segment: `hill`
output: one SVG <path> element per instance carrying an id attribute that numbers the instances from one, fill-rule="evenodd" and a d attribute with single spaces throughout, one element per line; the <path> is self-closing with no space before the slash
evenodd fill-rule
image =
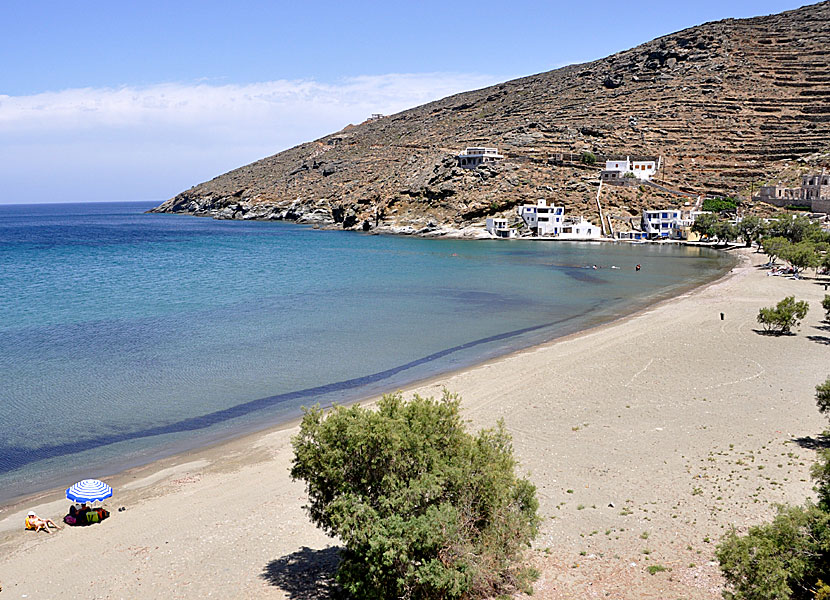
<path id="1" fill-rule="evenodd" d="M 599 157 L 662 156 L 664 167 L 657 180 L 688 194 L 744 195 L 766 181 L 819 165 L 830 142 L 830 1 L 774 15 L 741 20 L 729 19 L 693 27 L 593 62 L 571 66 L 456 95 L 343 130 L 244 166 L 183 192 L 153 210 L 160 212 L 179 212 L 226 218 L 293 220 L 333 227 L 427 232 L 441 226 L 462 228 L 541 197 L 554 198 L 570 210 L 594 217 L 598 169 L 574 161 L 586 150 Z M 614 189 L 602 198 L 608 211 L 623 219 L 646 206 L 682 205 L 686 198 L 643 187 Z M 471 171 L 457 167 L 454 156 L 466 146 L 497 146 L 506 159 Z M 563 152 L 562 164 L 550 159 Z"/>

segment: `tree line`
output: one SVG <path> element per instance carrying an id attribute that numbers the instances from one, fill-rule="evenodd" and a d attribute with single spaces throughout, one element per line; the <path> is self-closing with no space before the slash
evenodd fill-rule
<path id="1" fill-rule="evenodd" d="M 830 233 L 823 231 L 818 223 L 811 221 L 807 216 L 784 217 L 768 222 L 754 215 L 745 216 L 736 225 L 715 214 L 701 214 L 692 226 L 692 230 L 704 237 L 726 243 L 742 239 L 747 247 L 756 244 L 769 258 L 769 264 L 774 265 L 777 259 L 786 261 L 796 275 L 808 268 L 821 269 L 830 269 Z"/>

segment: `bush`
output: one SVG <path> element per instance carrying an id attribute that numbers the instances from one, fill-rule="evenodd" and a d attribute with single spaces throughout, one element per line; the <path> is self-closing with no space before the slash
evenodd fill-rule
<path id="1" fill-rule="evenodd" d="M 826 320 L 830 320 L 830 295 L 825 294 L 824 298 L 822 300 L 821 304 L 826 313 L 825 316 Z"/>
<path id="2" fill-rule="evenodd" d="M 808 502 L 804 507 L 781 507 L 777 516 L 771 523 L 750 528 L 746 536 L 739 536 L 733 529 L 717 547 L 716 554 L 722 572 L 729 585 L 723 596 L 728 600 L 813 600 L 821 588 L 821 580 L 830 580 L 830 514 L 819 507 Z"/>
<path id="3" fill-rule="evenodd" d="M 772 523 L 750 528 L 746 536 L 739 536 L 733 529 L 717 547 L 716 556 L 728 585 L 722 596 L 727 600 L 830 600 L 830 587 L 825 582 L 830 580 L 830 449 L 819 450 L 818 461 L 814 464 L 811 471 L 819 501 L 815 504 L 808 500 L 804 506 L 790 507 L 780 505 L 778 514 Z M 830 377 L 824 383 L 817 386 L 816 400 L 822 413 L 830 409 Z"/>
<path id="4" fill-rule="evenodd" d="M 781 334 L 785 334 L 790 332 L 792 328 L 797 326 L 801 320 L 805 317 L 809 309 L 809 305 L 807 301 L 796 301 L 794 296 L 789 296 L 782 300 L 774 307 L 769 307 L 761 308 L 757 317 L 757 321 L 763 326 L 765 331 Z"/>
<path id="5" fill-rule="evenodd" d="M 326 415 L 318 407 L 305 411 L 299 434 L 292 441 L 295 454 L 291 477 L 305 480 L 309 497 L 308 511 L 312 520 L 327 533 L 338 536 L 345 546 L 336 579 L 350 595 L 364 599 L 402 598 L 421 599 L 479 598 L 508 593 L 524 587 L 523 572 L 515 566 L 523 550 L 536 535 L 538 523 L 535 488 L 528 480 L 517 478 L 511 440 L 502 424 L 474 435 L 467 433 L 460 417 L 458 397 L 445 392 L 441 401 L 416 396 L 406 403 L 399 393 L 383 397 L 375 411 L 358 407 L 334 409 Z"/>
<path id="6" fill-rule="evenodd" d="M 814 243 L 806 241 L 795 243 L 788 243 L 782 246 L 780 250 L 779 256 L 790 263 L 797 273 L 809 267 L 818 267 L 819 263 L 819 257 Z"/>
<path id="7" fill-rule="evenodd" d="M 731 198 L 704 198 L 702 206 L 702 210 L 704 211 L 716 213 L 723 212 L 736 212 L 737 201 Z"/>
<path id="8" fill-rule="evenodd" d="M 581 154 L 581 159 L 580 159 L 582 163 L 588 165 L 592 165 L 596 164 L 597 159 L 595 154 L 589 151 L 586 151 Z"/>
<path id="9" fill-rule="evenodd" d="M 823 414 L 828 414 L 830 417 L 830 376 L 824 383 L 823 383 L 816 386 L 816 400 L 819 411 Z"/>

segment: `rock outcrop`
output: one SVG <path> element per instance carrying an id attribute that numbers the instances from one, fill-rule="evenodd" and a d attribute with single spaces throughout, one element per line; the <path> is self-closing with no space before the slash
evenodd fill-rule
<path id="1" fill-rule="evenodd" d="M 282 219 L 336 228 L 414 232 L 460 229 L 539 197 L 553 198 L 575 212 L 591 213 L 601 161 L 607 156 L 662 155 L 665 167 L 657 179 L 674 189 L 692 194 L 748 195 L 750 187 L 775 176 L 795 160 L 827 150 L 830 137 L 830 1 L 779 14 L 743 20 L 729 19 L 697 26 L 590 63 L 576 65 L 453 96 L 380 119 L 372 120 L 261 160 L 184 191 L 153 210 L 236 219 Z M 497 146 L 506 159 L 474 169 L 459 169 L 454 156 L 466 146 Z M 618 197 L 623 217 L 647 204 L 648 189 Z M 578 164 L 583 151 L 591 151 L 600 159 L 594 167 Z M 667 194 L 664 204 L 679 201 Z M 552 160 L 560 152 L 565 161 Z"/>

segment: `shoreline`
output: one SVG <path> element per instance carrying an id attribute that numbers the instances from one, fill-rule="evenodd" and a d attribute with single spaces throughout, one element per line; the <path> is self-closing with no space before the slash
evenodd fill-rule
<path id="1" fill-rule="evenodd" d="M 679 290 L 672 290 L 642 299 L 642 303 L 634 304 L 631 310 L 602 322 L 569 333 L 565 333 L 525 346 L 513 349 L 508 352 L 408 382 L 402 386 L 391 388 L 379 394 L 358 395 L 342 404 L 348 406 L 374 403 L 385 393 L 390 393 L 400 389 L 406 391 L 430 385 L 438 380 L 455 376 L 466 371 L 484 366 L 497 361 L 590 333 L 636 317 L 654 308 L 711 286 L 730 276 L 741 263 L 742 259 L 732 254 L 735 262 L 730 269 L 708 281 L 690 287 L 678 286 Z M 169 453 L 163 449 L 155 449 L 161 456 L 144 463 L 124 468 L 115 467 L 114 472 L 99 475 L 115 489 L 117 483 L 134 473 L 149 469 L 159 471 L 170 468 L 166 463 L 176 463 L 180 459 L 241 441 L 298 426 L 302 417 L 295 417 L 286 421 L 224 433 L 207 443 L 181 448 L 182 444 L 169 446 Z M 25 505 L 30 505 L 55 496 L 62 498 L 63 487 L 50 487 L 46 489 L 20 495 L 0 503 L 0 536 L 4 530 L 2 524 L 5 514 L 19 510 Z M 728 249 L 711 249 L 717 251 L 729 253 Z M 585 240 L 561 240 L 566 241 L 581 241 Z"/>
<path id="2" fill-rule="evenodd" d="M 816 305 L 825 292 L 818 281 L 769 277 L 758 266 L 763 256 L 741 250 L 742 262 L 717 280 L 652 305 L 635 314 L 406 388 L 405 395 L 436 396 L 444 386 L 462 397 L 462 410 L 471 430 L 492 426 L 500 417 L 511 434 L 520 469 L 536 485 L 542 526 L 528 558 L 541 574 L 532 597 L 557 600 L 580 597 L 719 599 L 722 582 L 714 558 L 715 543 L 732 524 L 741 529 L 771 518 L 775 502 L 800 503 L 812 494 L 808 473 L 814 454 L 814 438 L 828 425 L 813 403 L 814 386 L 825 378 L 830 358 L 830 329 Z M 290 440 L 296 423 L 137 468 L 110 480 L 116 489 L 108 508 L 127 507 L 100 525 L 38 536 L 20 530 L 26 506 L 0 520 L 0 585 L 11 595 L 46 598 L 87 596 L 100 597 L 184 598 L 214 596 L 232 598 L 325 597 L 315 577 L 329 573 L 337 542 L 313 527 L 303 509 L 306 498 L 303 484 L 287 476 L 293 456 Z M 773 337 L 755 333 L 757 309 L 790 294 L 811 301 L 812 309 L 794 336 Z M 44 497 L 35 509 L 52 519 L 63 514 L 68 501 Z M 96 574 L 74 568 L 78 554 L 98 556 Z M 48 565 L 62 577 L 30 578 L 31 565 Z M 671 571 L 651 575 L 646 567 L 660 564 Z"/>

